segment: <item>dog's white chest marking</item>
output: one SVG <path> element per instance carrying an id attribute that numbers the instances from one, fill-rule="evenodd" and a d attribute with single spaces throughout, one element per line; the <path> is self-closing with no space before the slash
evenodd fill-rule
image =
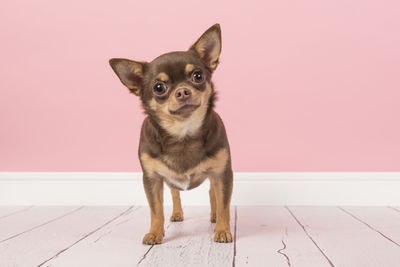
<path id="1" fill-rule="evenodd" d="M 224 171 L 229 158 L 229 152 L 223 148 L 216 153 L 213 157 L 209 157 L 200 162 L 199 164 L 183 173 L 179 173 L 172 169 L 162 161 L 160 159 L 152 157 L 146 153 L 141 153 L 140 158 L 143 168 L 150 177 L 155 174 L 164 178 L 167 183 L 182 190 L 186 190 L 193 187 L 194 184 L 196 186 L 201 183 L 209 175 L 219 175 Z"/>
<path id="2" fill-rule="evenodd" d="M 191 175 L 187 174 L 182 176 L 184 178 L 182 179 L 177 179 L 172 177 L 168 177 L 168 176 L 160 172 L 156 172 L 160 175 L 166 179 L 168 183 L 169 183 L 182 190 L 187 190 L 191 182 Z"/>

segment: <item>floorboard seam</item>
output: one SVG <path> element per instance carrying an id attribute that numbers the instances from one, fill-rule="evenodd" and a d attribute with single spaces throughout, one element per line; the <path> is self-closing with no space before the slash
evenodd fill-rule
<path id="1" fill-rule="evenodd" d="M 154 246 L 155 245 L 151 245 L 150 247 L 143 256 L 137 264 L 138 267 L 146 257 L 147 255 Z"/>
<path id="2" fill-rule="evenodd" d="M 235 267 L 236 251 L 236 243 L 237 227 L 237 206 L 235 206 L 235 218 L 234 223 L 235 221 L 234 228 L 234 252 L 233 257 L 232 266 Z"/>
<path id="3" fill-rule="evenodd" d="M 154 246 L 155 245 L 151 245 L 151 247 L 150 247 L 139 261 L 137 264 L 138 267 L 146 257 L 147 255 Z M 165 228 L 165 236 L 166 234 L 168 229 L 172 224 L 172 223 L 170 220 L 168 224 Z M 185 206 L 183 207 L 182 208 L 183 213 L 184 211 L 186 207 Z"/>
<path id="4" fill-rule="evenodd" d="M 109 231 L 101 235 L 95 240 L 93 242 L 95 243 L 99 241 L 100 240 L 113 232 L 118 226 L 131 220 L 136 217 L 133 216 L 125 220 L 114 225 L 114 226 L 109 229 Z M 133 212 L 137 211 L 140 207 L 140 206 L 137 207 L 131 210 Z M 127 215 L 127 214 L 128 213 L 124 214 Z"/>
<path id="5" fill-rule="evenodd" d="M 290 207 L 285 206 L 285 207 L 291 215 L 296 221 L 298 223 L 305 233 L 318 249 L 326 259 L 331 266 L 334 267 L 334 265 L 330 259 L 328 257 L 318 245 L 316 242 L 308 232 L 305 227 L 298 219 L 294 214 L 289 208 Z"/>
<path id="6" fill-rule="evenodd" d="M 388 206 L 388 208 L 393 210 L 399 213 L 400 213 L 400 210 L 394 207 L 390 206 Z"/>
<path id="7" fill-rule="evenodd" d="M 133 206 L 130 206 L 128 209 L 116 216 L 102 225 L 93 230 L 85 235 L 81 238 L 76 241 L 72 244 L 65 248 L 61 250 L 53 256 L 41 263 L 36 267 L 38 267 L 42 266 L 46 263 L 55 258 L 56 258 L 63 253 L 78 243 L 90 236 L 96 232 L 100 230 L 104 227 L 122 216 L 128 213 L 132 210 Z"/>
<path id="8" fill-rule="evenodd" d="M 23 209 L 19 210 L 18 210 L 14 212 L 1 216 L 0 219 L 1 219 L 17 214 L 27 211 L 35 206 L 30 206 Z"/>
<path id="9" fill-rule="evenodd" d="M 381 232 L 377 229 L 373 227 L 367 223 L 360 219 L 350 212 L 341 207 L 337 207 L 341 210 L 353 218 L 365 225 L 372 230 L 378 233 L 383 237 L 396 245 L 400 247 L 400 244 L 390 238 Z"/>
<path id="10" fill-rule="evenodd" d="M 0 241 L 0 243 L 4 242 L 17 237 L 24 234 L 29 232 L 46 225 L 60 219 L 65 217 L 71 214 L 76 212 L 84 207 L 85 206 L 82 206 L 78 208 L 71 211 L 60 216 L 45 222 L 41 224 L 29 229 L 24 231 L 17 234 L 15 234 L 7 238 Z"/>

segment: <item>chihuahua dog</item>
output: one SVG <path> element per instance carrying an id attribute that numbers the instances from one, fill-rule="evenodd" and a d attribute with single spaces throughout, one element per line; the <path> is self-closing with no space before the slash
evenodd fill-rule
<path id="1" fill-rule="evenodd" d="M 180 197 L 180 190 L 189 190 L 198 186 L 207 178 L 211 181 L 209 193 L 211 208 L 211 222 L 216 222 L 215 229 L 214 241 L 223 243 L 232 242 L 232 236 L 230 230 L 230 205 L 233 183 L 233 175 L 231 164 L 230 150 L 226 133 L 222 120 L 214 110 L 215 92 L 211 79 L 212 75 L 218 64 L 221 50 L 221 31 L 218 23 L 211 27 L 186 51 L 172 52 L 164 54 L 149 62 L 142 62 L 119 58 L 114 58 L 109 61 L 110 65 L 121 81 L 132 93 L 140 97 L 144 109 L 147 116 L 142 124 L 139 148 L 139 157 L 143 173 L 143 180 L 144 188 L 151 211 L 151 223 L 149 232 L 143 237 L 143 244 L 152 245 L 162 243 L 164 235 L 163 188 L 164 181 L 170 188 L 173 202 L 173 210 L 170 221 L 183 221 L 183 213 Z"/>

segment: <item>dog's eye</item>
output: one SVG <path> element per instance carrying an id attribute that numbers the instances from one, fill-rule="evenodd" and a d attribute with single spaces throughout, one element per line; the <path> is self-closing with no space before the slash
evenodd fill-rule
<path id="1" fill-rule="evenodd" d="M 166 88 L 165 84 L 160 82 L 158 82 L 154 85 L 153 89 L 154 93 L 158 95 L 163 95 L 167 91 Z"/>
<path id="2" fill-rule="evenodd" d="M 204 76 L 202 72 L 200 71 L 194 71 L 192 75 L 192 81 L 196 83 L 200 83 L 204 81 Z"/>

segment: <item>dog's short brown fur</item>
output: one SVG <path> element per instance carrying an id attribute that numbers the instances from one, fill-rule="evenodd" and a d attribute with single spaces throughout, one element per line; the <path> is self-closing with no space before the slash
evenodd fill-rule
<path id="1" fill-rule="evenodd" d="M 221 33 L 219 23 L 210 28 L 192 45 L 188 51 L 163 54 L 149 63 L 133 61 L 126 59 L 111 59 L 109 63 L 124 85 L 128 87 L 133 94 L 140 96 L 145 111 L 148 115 L 143 123 L 140 137 L 139 156 L 143 172 L 143 182 L 151 213 L 151 222 L 150 231 L 143 237 L 143 243 L 150 245 L 162 243 L 164 233 L 163 194 L 163 186 L 164 182 L 170 187 L 173 201 L 173 211 L 170 221 L 183 221 L 183 215 L 179 190 L 186 190 L 194 188 L 201 184 L 206 178 L 210 179 L 211 222 L 216 222 L 214 241 L 219 242 L 232 242 L 232 236 L 230 232 L 230 204 L 233 182 L 230 151 L 225 129 L 221 119 L 213 109 L 215 97 L 214 87 L 211 81 L 212 72 L 216 69 L 221 49 Z"/>

